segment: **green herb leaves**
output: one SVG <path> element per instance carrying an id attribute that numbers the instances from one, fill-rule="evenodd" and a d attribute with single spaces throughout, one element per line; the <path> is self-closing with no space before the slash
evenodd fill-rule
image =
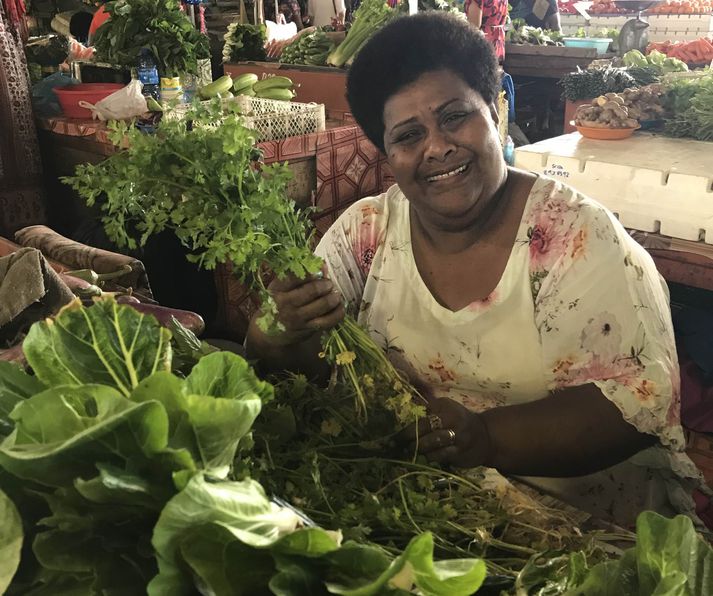
<path id="1" fill-rule="evenodd" d="M 105 8 L 112 17 L 97 30 L 94 42 L 97 58 L 101 61 L 128 68 L 135 67 L 141 50 L 145 48 L 150 49 L 158 64 L 159 73 L 163 76 L 177 76 L 184 73 L 197 73 L 197 60 L 209 57 L 208 38 L 196 30 L 181 10 L 177 0 L 116 0 L 105 3 Z"/>
<path id="2" fill-rule="evenodd" d="M 254 133 L 243 125 L 239 115 L 232 113 L 224 114 L 218 101 L 206 107 L 194 107 L 184 120 L 163 119 L 158 135 L 146 135 L 126 125 L 115 125 L 113 140 L 118 144 L 125 140 L 128 148 L 99 164 L 80 166 L 74 177 L 66 180 L 90 204 L 98 201 L 104 214 L 103 220 L 109 237 L 119 245 L 131 247 L 168 228 L 193 252 L 192 258 L 209 270 L 221 263 L 231 263 L 234 272 L 249 286 L 261 289 L 261 297 L 267 307 L 271 304 L 263 285 L 262 273 L 268 269 L 281 278 L 290 273 L 302 277 L 317 272 L 322 262 L 311 253 L 310 242 L 313 232 L 308 218 L 309 210 L 296 210 L 294 202 L 287 198 L 287 184 L 292 174 L 285 163 L 259 167 Z M 265 324 L 275 324 L 275 311 L 267 308 Z"/>

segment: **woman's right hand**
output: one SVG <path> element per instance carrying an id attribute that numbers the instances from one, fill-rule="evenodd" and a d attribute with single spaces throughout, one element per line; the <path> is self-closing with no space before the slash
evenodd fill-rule
<path id="1" fill-rule="evenodd" d="M 324 278 L 322 272 L 305 280 L 290 276 L 281 280 L 276 278 L 267 288 L 276 303 L 279 321 L 284 325 L 285 330 L 265 338 L 274 346 L 286 346 L 302 342 L 313 335 L 334 328 L 345 316 L 343 297 L 331 280 Z"/>

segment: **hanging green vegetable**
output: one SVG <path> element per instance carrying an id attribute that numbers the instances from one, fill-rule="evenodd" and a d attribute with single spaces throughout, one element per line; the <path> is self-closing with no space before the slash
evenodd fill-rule
<path id="1" fill-rule="evenodd" d="M 195 29 L 181 9 L 178 0 L 115 0 L 105 3 L 104 8 L 110 15 L 110 19 L 97 30 L 94 42 L 97 60 L 126 68 L 135 67 L 141 50 L 146 47 L 151 51 L 157 62 L 159 73 L 164 76 L 177 76 L 184 73 L 198 73 L 197 60 L 210 58 L 208 38 Z"/>
<path id="2" fill-rule="evenodd" d="M 355 13 L 353 23 L 344 41 L 328 56 L 327 63 L 332 66 L 342 67 L 357 54 L 360 49 L 373 34 L 380 29 L 398 13 L 392 10 L 384 0 L 364 0 Z"/>

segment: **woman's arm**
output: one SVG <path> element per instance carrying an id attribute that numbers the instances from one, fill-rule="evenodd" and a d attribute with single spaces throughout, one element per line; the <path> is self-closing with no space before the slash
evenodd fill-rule
<path id="1" fill-rule="evenodd" d="M 469 22 L 478 29 L 480 29 L 482 25 L 482 9 L 479 3 L 475 0 L 469 0 L 466 4 L 465 9 L 466 15 Z"/>
<path id="2" fill-rule="evenodd" d="M 630 457 L 639 451 L 654 444 L 657 440 L 654 436 L 641 433 L 624 419 L 620 410 L 593 383 L 584 386 L 562 390 L 547 398 L 529 403 L 493 409 L 482 414 L 482 421 L 491 442 L 490 465 L 506 474 L 562 477 L 583 475 L 605 469 Z"/>
<path id="3" fill-rule="evenodd" d="M 418 446 L 420 451 L 436 462 L 462 467 L 491 466 L 506 475 L 557 477 L 581 476 L 604 469 L 622 461 L 657 441 L 654 436 L 641 433 L 624 420 L 621 412 L 593 383 L 584 386 L 560 391 L 546 398 L 522 404 L 500 407 L 478 414 L 449 399 L 440 399 L 433 401 L 428 410 L 440 420 L 441 429 L 430 430 L 428 420 L 421 424 Z"/>

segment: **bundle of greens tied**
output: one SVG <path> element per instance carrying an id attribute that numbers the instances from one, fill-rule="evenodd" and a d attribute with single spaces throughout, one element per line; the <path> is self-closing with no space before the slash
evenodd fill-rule
<path id="1" fill-rule="evenodd" d="M 262 302 L 262 315 L 258 322 L 263 331 L 270 332 L 282 329 L 275 303 L 266 289 L 266 272 L 281 278 L 291 275 L 304 279 L 320 272 L 323 262 L 312 253 L 314 235 L 309 209 L 297 209 L 293 201 L 287 198 L 287 185 L 292 173 L 285 163 L 261 165 L 254 133 L 245 127 L 235 107 L 222 108 L 218 102 L 196 106 L 182 119 L 164 119 L 156 135 L 146 135 L 127 123 L 114 123 L 111 134 L 112 142 L 127 147 L 99 164 L 78 166 L 74 176 L 65 180 L 91 205 L 98 203 L 103 213 L 103 222 L 109 238 L 121 247 L 135 248 L 160 232 L 171 229 L 191 253 L 191 258 L 209 270 L 226 262 L 247 286 L 257 291 Z M 368 419 L 369 401 L 375 399 L 368 386 L 377 381 L 382 391 L 379 396 L 394 414 L 398 423 L 404 425 L 424 414 L 424 408 L 412 400 L 416 392 L 391 363 L 366 330 L 348 315 L 338 327 L 324 334 L 322 356 L 353 389 L 357 419 L 363 422 Z"/>

